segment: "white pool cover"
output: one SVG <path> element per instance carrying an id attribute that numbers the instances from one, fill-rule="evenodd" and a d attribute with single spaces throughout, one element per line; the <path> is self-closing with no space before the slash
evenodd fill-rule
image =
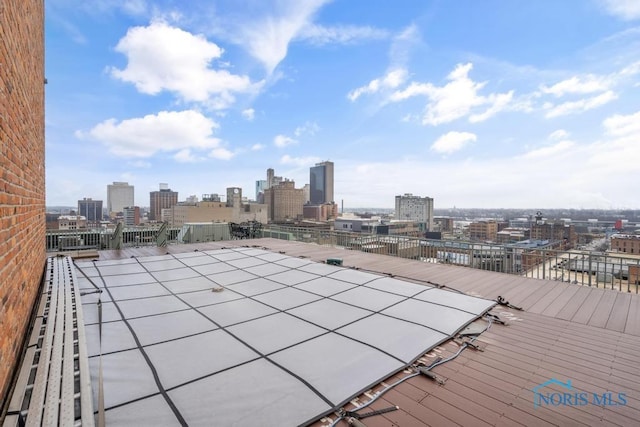
<path id="1" fill-rule="evenodd" d="M 107 425 L 143 425 L 290 426 L 310 423 L 403 368 L 445 340 L 492 307 L 494 302 L 352 269 L 331 266 L 254 248 L 240 248 L 116 260 L 77 263 L 80 286 L 86 292 L 100 286 L 103 309 L 102 355 Z M 94 392 L 97 399 L 99 348 L 97 293 L 88 293 L 82 297 Z"/>

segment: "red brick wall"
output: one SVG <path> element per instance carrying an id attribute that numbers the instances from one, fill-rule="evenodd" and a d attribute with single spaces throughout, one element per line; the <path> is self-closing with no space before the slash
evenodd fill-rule
<path id="1" fill-rule="evenodd" d="M 629 271 L 628 275 L 629 275 L 628 279 L 629 283 L 634 284 L 640 284 L 640 266 L 634 265 L 629 265 Z"/>
<path id="2" fill-rule="evenodd" d="M 0 403 L 6 398 L 12 375 L 20 356 L 22 340 L 25 334 L 44 268 L 45 254 L 44 93 L 44 43 L 43 0 L 0 0 Z"/>

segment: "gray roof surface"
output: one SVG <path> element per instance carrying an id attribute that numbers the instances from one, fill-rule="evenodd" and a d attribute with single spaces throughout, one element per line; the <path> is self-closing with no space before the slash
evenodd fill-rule
<path id="1" fill-rule="evenodd" d="M 251 240 L 99 252 L 100 260 L 192 251 L 234 246 L 255 245 L 307 260 L 322 261 L 328 258 L 342 258 L 345 265 L 418 283 L 428 280 L 473 295 L 492 300 L 499 295 L 525 310 L 521 311 L 499 306 L 490 311 L 508 322 L 506 326 L 495 323 L 476 341 L 484 351 L 465 350 L 455 359 L 436 368 L 432 371 L 445 380 L 444 386 L 421 376 L 412 378 L 389 391 L 368 408 L 377 410 L 398 404 L 399 410 L 361 420 L 368 426 L 527 425 L 595 425 L 624 426 L 640 424 L 640 369 L 636 361 L 640 350 L 640 296 L 634 294 L 551 281 L 534 279 L 447 265 L 431 264 L 399 258 L 274 239 Z M 572 381 L 574 393 L 587 393 L 589 400 L 585 405 L 550 405 L 534 406 L 535 388 L 551 379 L 563 382 Z M 460 346 L 449 339 L 421 358 L 428 363 L 436 357 L 453 355 Z M 367 402 L 373 394 L 408 373 L 400 371 L 351 401 L 357 404 Z M 626 405 L 594 405 L 593 394 L 602 395 L 608 392 L 615 398 L 624 393 Z M 336 416 L 329 415 L 313 425 L 328 426 Z M 561 393 L 567 390 L 553 383 L 546 391 Z"/>
<path id="2" fill-rule="evenodd" d="M 147 422 L 147 411 L 174 414 L 168 420 L 195 425 L 305 425 L 338 408 L 373 385 L 404 368 L 488 311 L 496 302 L 349 268 L 329 266 L 306 259 L 258 248 L 243 247 L 211 249 L 183 245 L 166 247 L 164 253 L 141 251 L 101 252 L 98 260 L 76 262 L 79 290 L 93 290 L 96 286 L 102 289 L 103 317 L 101 342 L 97 322 L 97 293 L 82 296 L 83 309 L 87 317 L 87 339 L 95 398 L 102 359 L 107 424 L 118 422 L 137 425 Z M 171 253 L 172 248 L 189 251 Z"/>

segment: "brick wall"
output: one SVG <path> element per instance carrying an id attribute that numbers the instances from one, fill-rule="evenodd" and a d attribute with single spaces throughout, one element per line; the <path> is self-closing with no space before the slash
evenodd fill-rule
<path id="1" fill-rule="evenodd" d="M 0 0 L 0 403 L 6 398 L 12 375 L 20 356 L 22 340 L 25 334 L 44 268 L 45 256 L 44 92 L 44 43 L 43 0 Z"/>

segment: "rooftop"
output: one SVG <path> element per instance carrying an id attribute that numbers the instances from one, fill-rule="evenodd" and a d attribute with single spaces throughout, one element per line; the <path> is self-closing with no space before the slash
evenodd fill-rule
<path id="1" fill-rule="evenodd" d="M 350 411 L 384 391 L 364 412 L 399 406 L 400 409 L 361 419 L 366 426 L 477 425 L 635 425 L 640 421 L 640 373 L 635 363 L 640 346 L 640 296 L 633 294 L 477 270 L 273 239 L 259 239 L 98 252 L 97 262 L 78 262 L 78 275 L 85 288 L 104 279 L 104 306 L 103 355 L 107 423 L 129 422 L 132 416 L 165 423 L 177 418 L 164 393 L 171 397 L 189 424 L 202 424 L 213 415 L 222 425 L 240 422 L 238 416 L 247 416 L 243 422 L 270 425 L 264 414 L 277 417 L 284 403 L 292 417 L 284 425 L 314 422 L 318 426 L 328 426 L 338 420 L 332 409 L 343 406 Z M 404 316 L 412 327 L 431 331 L 432 340 L 417 344 L 400 330 L 371 324 L 353 333 L 354 342 L 335 332 L 339 315 L 356 310 L 378 311 L 370 319 L 386 316 L 385 308 L 369 306 L 383 303 L 368 294 L 380 292 L 406 303 L 433 292 L 443 295 L 437 304 L 452 305 L 461 298 L 475 307 L 470 315 L 468 305 L 447 309 L 465 316 L 419 327 L 407 306 L 384 321 Z M 116 278 L 134 285 L 141 276 L 162 274 L 169 284 L 186 265 L 161 270 L 159 265 L 178 262 L 192 266 L 193 271 L 216 274 L 217 284 L 227 276 L 216 268 L 235 264 L 244 273 L 270 275 L 269 284 L 278 288 L 261 295 L 252 293 L 250 279 L 224 284 L 224 292 L 211 292 L 212 283 L 194 275 L 186 281 L 192 288 L 181 298 L 194 308 L 202 307 L 217 324 L 177 320 L 179 316 L 192 316 L 194 311 L 173 306 L 175 295 L 153 294 L 153 285 L 109 286 L 124 267 L 128 275 Z M 319 301 L 346 304 L 338 311 L 320 310 L 301 331 L 287 327 L 260 325 L 254 320 L 240 319 L 246 311 L 238 309 L 212 315 L 210 299 L 225 298 L 235 296 L 234 305 L 256 302 L 279 305 L 261 316 L 261 320 L 293 315 L 288 305 L 311 306 Z M 82 296 L 95 398 L 97 356 L 95 304 L 97 293 Z M 457 333 L 490 307 L 498 295 L 511 302 L 511 308 L 500 304 L 489 312 L 498 317 L 490 326 L 482 317 L 476 321 L 484 330 L 474 343 L 482 352 L 466 346 Z M 455 355 L 464 347 L 457 357 L 432 369 L 440 382 L 416 374 L 410 366 L 416 360 L 428 366 L 435 360 Z M 340 302 L 325 297 L 330 285 L 344 292 L 368 292 Z M 311 291 L 316 301 L 293 302 L 302 295 L 268 298 L 279 293 L 295 290 Z M 545 400 L 568 390 L 587 400 L 562 403 Z M 314 291 L 311 275 L 297 284 L 303 274 L 338 275 Z M 225 330 L 251 348 L 235 352 L 236 342 L 219 342 Z M 318 263 L 329 258 L 342 258 L 345 269 Z M 248 412 L 240 410 L 248 400 L 262 409 Z M 127 318 L 135 331 L 133 341 L 122 318 Z M 198 331 L 181 330 L 181 337 L 171 336 L 177 329 L 187 329 L 196 323 Z M 293 355 L 292 349 L 309 346 L 304 355 Z M 156 372 L 140 378 L 150 363 Z M 485 299 L 470 299 L 448 289 Z M 253 265 L 257 256 L 270 262 Z M 138 354 L 139 348 L 145 348 L 148 360 Z M 129 296 L 143 288 L 151 293 Z M 386 386 L 410 376 L 389 390 Z M 215 263 L 204 263 L 210 256 L 216 257 Z M 136 386 L 123 385 L 134 378 Z M 312 316 L 295 308 L 300 316 Z M 223 399 L 214 390 L 224 390 Z"/>
<path id="2" fill-rule="evenodd" d="M 625 239 L 640 240 L 640 235 L 630 234 L 614 234 L 610 237 L 613 239 Z"/>

